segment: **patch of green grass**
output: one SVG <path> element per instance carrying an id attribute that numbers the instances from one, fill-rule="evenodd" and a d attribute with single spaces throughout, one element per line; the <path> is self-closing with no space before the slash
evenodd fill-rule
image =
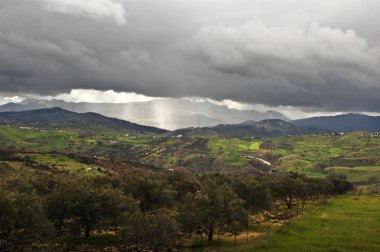
<path id="1" fill-rule="evenodd" d="M 243 166 L 247 164 L 248 160 L 242 156 L 242 152 L 250 152 L 259 150 L 260 146 L 260 142 L 257 140 L 245 140 L 234 138 L 221 138 L 215 137 L 209 139 L 208 145 L 210 150 L 210 156 L 224 160 L 227 165 L 234 166 Z"/>
<path id="2" fill-rule="evenodd" d="M 99 167 L 95 165 L 92 166 L 82 163 L 76 161 L 63 155 L 55 154 L 29 154 L 20 153 L 19 156 L 24 157 L 26 156 L 38 164 L 46 165 L 47 166 L 58 171 L 67 171 L 71 173 L 79 173 L 82 175 L 89 175 L 98 174 L 104 169 Z M 99 172 L 98 167 L 100 170 Z"/>
<path id="3" fill-rule="evenodd" d="M 358 171 L 360 170 L 361 171 L 380 171 L 380 166 L 360 166 L 353 168 Z"/>
<path id="4" fill-rule="evenodd" d="M 290 224 L 279 228 L 272 228 L 268 235 L 251 241 L 247 244 L 243 241 L 239 241 L 237 249 L 235 250 L 233 240 L 229 241 L 223 241 L 221 251 L 238 251 L 292 252 L 296 251 L 303 252 L 333 251 L 346 252 L 356 251 L 375 252 L 380 251 L 380 243 L 378 238 L 380 230 L 380 197 L 378 196 L 359 196 L 347 195 L 332 200 L 318 209 L 310 211 Z M 215 251 L 215 241 L 211 246 L 206 248 L 205 251 Z"/>
<path id="5" fill-rule="evenodd" d="M 77 141 L 77 134 L 74 132 L 62 130 L 48 130 L 34 129 L 32 128 L 28 129 L 16 127 L 0 126 L 0 139 L 7 140 L 8 144 L 11 143 L 21 146 L 31 148 L 37 148 L 41 150 L 63 149 L 63 148 L 67 147 L 67 144 L 72 141 Z"/>
<path id="6" fill-rule="evenodd" d="M 370 166 L 348 167 L 341 167 L 337 166 L 339 167 L 329 167 L 325 169 L 326 171 L 331 172 L 338 172 L 347 175 L 348 179 L 349 180 L 353 182 L 362 183 L 368 183 L 366 182 L 373 183 L 380 182 L 380 166 Z"/>
<path id="7" fill-rule="evenodd" d="M 329 153 L 333 156 L 337 156 L 341 155 L 343 151 L 342 150 L 341 148 L 333 147 L 329 149 Z"/>

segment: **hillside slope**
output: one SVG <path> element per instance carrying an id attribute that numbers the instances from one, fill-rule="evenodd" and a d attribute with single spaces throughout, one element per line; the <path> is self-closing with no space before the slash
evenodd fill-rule
<path id="1" fill-rule="evenodd" d="M 165 130 L 149 126 L 145 126 L 118 119 L 106 117 L 95 113 L 77 113 L 62 109 L 63 108 L 49 108 L 45 109 L 41 109 L 18 112 L 0 112 L 0 123 L 3 124 L 25 126 L 40 126 L 44 127 L 54 125 L 58 125 L 62 126 L 67 125 L 78 127 L 101 127 L 122 130 L 129 130 L 138 132 L 153 133 L 163 133 L 167 131 Z"/>
<path id="2" fill-rule="evenodd" d="M 380 117 L 371 116 L 359 114 L 341 114 L 343 115 L 331 116 L 315 117 L 303 119 L 295 120 L 291 121 L 291 123 L 303 128 L 305 132 L 309 133 L 320 132 L 332 131 L 339 132 L 357 131 L 357 130 L 373 132 L 380 131 Z"/>
<path id="3" fill-rule="evenodd" d="M 221 124 L 214 127 L 194 128 L 181 129 L 174 132 L 170 134 L 196 135 L 217 135 L 239 137 L 252 137 L 273 136 L 277 136 L 298 135 L 302 134 L 302 130 L 298 127 L 292 124 L 279 119 L 268 119 L 257 122 L 253 121 L 247 121 L 242 123 L 236 124 Z"/>

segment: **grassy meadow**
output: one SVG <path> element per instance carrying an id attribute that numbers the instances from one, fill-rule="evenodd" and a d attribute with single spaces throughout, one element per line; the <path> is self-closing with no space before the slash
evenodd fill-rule
<path id="1" fill-rule="evenodd" d="M 351 252 L 356 251 L 375 252 L 380 250 L 380 242 L 378 238 L 380 231 L 380 196 L 366 196 L 346 195 L 331 200 L 327 203 L 321 206 L 309 209 L 304 215 L 299 217 L 289 224 L 285 224 L 281 226 L 253 226 L 249 229 L 248 240 L 247 244 L 247 236 L 244 232 L 237 237 L 237 246 L 235 250 L 234 236 L 220 238 L 219 247 L 219 251 L 285 252 L 302 251 L 312 252 L 317 251 Z M 204 241 L 204 251 L 218 251 L 217 240 L 210 244 Z M 189 251 L 200 250 L 198 247 Z"/>

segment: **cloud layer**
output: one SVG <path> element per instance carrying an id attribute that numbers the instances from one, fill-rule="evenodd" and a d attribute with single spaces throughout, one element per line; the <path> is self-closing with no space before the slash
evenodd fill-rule
<path id="1" fill-rule="evenodd" d="M 161 0 L 18 0 L 3 0 L 0 4 L 0 92 L 13 96 L 28 93 L 43 95 L 57 95 L 79 89 L 114 90 L 120 92 L 131 92 L 160 97 L 181 97 L 192 96 L 208 98 L 219 101 L 226 100 L 271 106 L 292 106 L 304 109 L 316 109 L 331 111 L 379 111 L 380 101 L 377 95 L 380 91 L 380 31 L 375 26 L 380 20 L 376 10 L 380 9 L 380 2 L 375 0 L 338 0 L 329 2 L 308 0 L 254 0 L 250 1 L 210 0 Z"/>

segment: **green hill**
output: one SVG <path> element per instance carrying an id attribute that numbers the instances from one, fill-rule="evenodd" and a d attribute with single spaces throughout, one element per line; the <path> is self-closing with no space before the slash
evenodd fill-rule
<path id="1" fill-rule="evenodd" d="M 95 113 L 76 113 L 56 107 L 57 108 L 52 108 L 15 112 L 0 112 L 0 123 L 4 124 L 22 126 L 36 126 L 40 127 L 55 126 L 64 126 L 87 127 L 101 127 L 120 130 L 130 130 L 138 132 L 153 133 L 163 133 L 167 131 L 158 128 L 141 125 L 118 119 L 106 117 Z"/>

